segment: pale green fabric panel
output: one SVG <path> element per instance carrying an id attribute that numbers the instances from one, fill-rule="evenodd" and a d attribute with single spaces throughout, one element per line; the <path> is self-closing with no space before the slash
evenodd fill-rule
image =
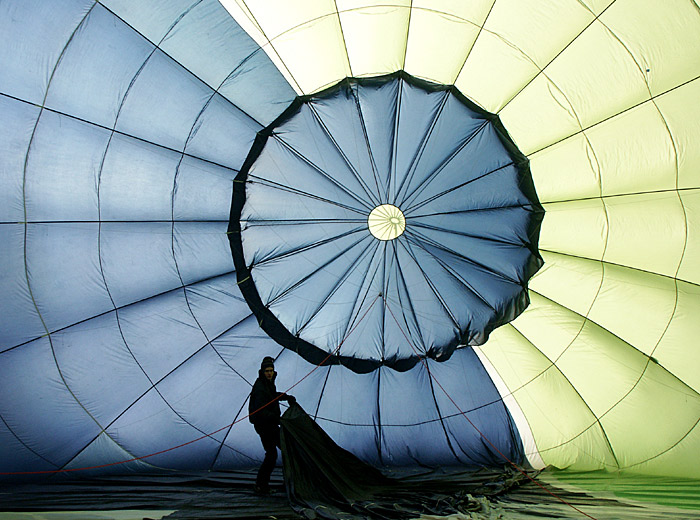
<path id="1" fill-rule="evenodd" d="M 642 102 L 650 97 L 645 80 L 638 66 L 624 46 L 602 23 L 596 22 L 591 25 L 551 62 L 542 75 L 529 85 L 499 112 L 503 121 L 516 142 L 524 153 L 529 154 Z M 624 88 L 614 88 L 617 84 Z"/>
<path id="2" fill-rule="evenodd" d="M 546 327 L 538 326 L 525 327 L 521 320 L 517 320 L 512 324 L 535 345 L 543 344 L 555 332 L 573 338 L 562 345 L 561 353 L 556 360 L 556 364 L 594 414 L 599 417 L 610 409 L 632 388 L 643 371 L 648 358 L 613 334 L 589 320 L 584 320 L 579 315 L 552 302 L 532 294 L 532 308 L 544 315 L 552 315 L 560 317 Z M 563 319 L 569 313 L 569 319 Z"/>
<path id="3" fill-rule="evenodd" d="M 535 5 L 517 0 L 501 0 L 495 2 L 477 42 L 471 51 L 462 72 L 456 82 L 457 87 L 482 106 L 496 113 L 507 103 L 593 20 L 594 15 L 577 1 L 541 0 Z"/>
<path id="4" fill-rule="evenodd" d="M 697 392 L 700 392 L 700 348 L 693 348 L 700 334 L 700 285 L 677 281 L 678 295 L 673 318 L 654 352 L 654 356 L 660 364 L 682 381 Z"/>
<path id="5" fill-rule="evenodd" d="M 570 137 L 529 156 L 532 176 L 541 202 L 556 202 L 590 198 L 600 196 L 600 168 L 592 148 L 590 142 L 583 133 L 578 133 Z"/>
<path id="6" fill-rule="evenodd" d="M 604 266 L 600 261 L 550 252 L 542 252 L 542 256 L 545 262 L 544 267 L 530 280 L 529 289 L 583 316 L 587 316 L 601 288 L 604 272 Z"/>
<path id="7" fill-rule="evenodd" d="M 649 101 L 591 128 L 585 132 L 593 151 L 596 163 L 600 169 L 603 195 L 614 195 L 663 190 L 674 190 L 676 183 L 676 158 L 672 140 L 664 121 L 655 105 Z"/>
<path id="8" fill-rule="evenodd" d="M 410 13 L 410 9 L 403 7 L 381 6 L 345 11 L 340 11 L 340 22 L 345 40 L 345 44 L 350 64 L 351 75 L 356 77 L 380 75 L 388 71 L 399 70 L 403 68 Z M 375 51 L 382 48 L 382 52 Z"/>
<path id="9" fill-rule="evenodd" d="M 683 253 L 683 258 L 677 276 L 680 279 L 700 285 L 700 188 L 686 191 L 680 191 L 679 194 L 683 207 L 684 213 L 687 220 L 687 236 L 685 249 Z"/>
<path id="10" fill-rule="evenodd" d="M 308 94 L 334 83 L 351 74 L 337 11 L 333 0 L 325 0 L 310 2 L 302 0 L 236 1 L 229 0 L 222 3 L 240 24 L 263 48 L 296 90 L 300 93 Z"/>
<path id="11" fill-rule="evenodd" d="M 592 470 L 615 466 L 615 462 L 602 430 L 592 412 L 564 375 L 527 339 L 512 326 L 507 325 L 493 331 L 488 343 L 480 348 L 481 353 L 497 368 L 502 379 L 511 390 L 513 396 L 522 410 L 533 433 L 540 454 L 545 464 L 562 468 L 573 467 L 582 470 Z M 524 312 L 516 321 L 526 321 L 534 306 Z"/>
<path id="12" fill-rule="evenodd" d="M 676 284 L 672 278 L 613 264 L 604 264 L 604 273 L 602 285 L 588 315 L 589 319 L 593 321 L 635 348 L 648 355 L 653 355 L 660 340 L 673 317 L 676 304 Z"/>
<path id="13" fill-rule="evenodd" d="M 670 92 L 656 98 L 655 102 L 671 132 L 677 152 L 678 168 L 678 188 L 695 188 L 700 186 L 700 145 L 700 105 L 697 101 L 700 97 L 700 78 L 681 86 Z"/>
<path id="14" fill-rule="evenodd" d="M 637 384 L 610 411 L 599 419 L 610 441 L 621 470 L 647 462 L 648 467 L 654 465 L 653 460 L 660 454 L 672 449 L 690 434 L 697 441 L 699 431 L 693 431 L 700 416 L 700 396 L 656 363 L 649 361 Z"/>
<path id="15" fill-rule="evenodd" d="M 700 67 L 700 31 L 698 27 L 700 16 L 697 6 L 687 0 L 617 0 L 600 17 L 601 22 L 605 24 L 633 57 L 648 83 L 651 95 L 655 96 L 695 78 Z"/>
<path id="16" fill-rule="evenodd" d="M 676 277 L 685 245 L 686 236 L 685 215 L 677 192 L 664 192 L 606 198 L 605 202 L 609 223 L 609 232 L 604 261 L 619 264 L 672 277 Z"/>
<path id="17" fill-rule="evenodd" d="M 447 13 L 425 9 L 414 8 L 411 13 L 410 31 L 408 37 L 405 65 L 405 70 L 412 75 L 444 84 L 453 84 L 462 69 L 467 53 L 472 47 L 480 32 L 480 19 L 476 22 Z M 435 38 L 434 34 L 440 34 L 441 38 Z M 449 45 L 444 44 L 449 41 Z"/>
<path id="18" fill-rule="evenodd" d="M 608 219 L 605 206 L 602 199 L 585 199 L 556 203 L 543 204 L 546 214 L 541 228 L 539 244 L 541 251 L 562 253 L 585 258 L 601 260 L 605 250 L 608 231 Z"/>

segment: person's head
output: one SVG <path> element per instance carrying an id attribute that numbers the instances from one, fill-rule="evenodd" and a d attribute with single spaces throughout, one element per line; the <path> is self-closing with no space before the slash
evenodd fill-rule
<path id="1" fill-rule="evenodd" d="M 268 381 L 272 381 L 275 375 L 274 366 L 274 359 L 268 356 L 262 359 L 260 370 L 261 375 L 265 377 Z"/>

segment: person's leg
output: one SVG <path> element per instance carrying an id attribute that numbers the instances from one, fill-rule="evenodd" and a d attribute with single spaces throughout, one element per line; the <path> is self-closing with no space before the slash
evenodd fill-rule
<path id="1" fill-rule="evenodd" d="M 262 492 L 267 492 L 269 488 L 269 482 L 271 474 L 275 466 L 277 459 L 277 448 L 279 445 L 279 427 L 275 425 L 264 427 L 259 427 L 256 425 L 255 430 L 259 434 L 265 453 L 265 457 L 259 469 L 256 480 L 256 489 Z"/>

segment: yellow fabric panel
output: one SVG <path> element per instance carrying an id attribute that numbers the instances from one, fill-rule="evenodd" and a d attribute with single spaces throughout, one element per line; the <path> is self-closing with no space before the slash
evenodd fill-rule
<path id="1" fill-rule="evenodd" d="M 578 392 L 595 415 L 599 416 L 607 411 L 623 396 L 629 391 L 643 371 L 647 358 L 633 347 L 603 328 L 554 302 L 541 300 L 533 294 L 532 307 L 534 311 L 523 315 L 523 319 L 514 321 L 513 326 L 544 354 L 549 357 L 549 345 L 558 343 L 562 337 L 566 340 L 559 345 L 560 352 L 556 359 L 552 359 Z M 555 317 L 547 326 L 543 327 L 542 323 L 526 325 L 539 306 L 545 307 L 540 311 L 543 316 L 551 315 Z"/>
<path id="2" fill-rule="evenodd" d="M 669 475 L 690 478 L 698 478 L 698 453 L 700 453 L 700 427 L 696 421 L 694 428 L 676 444 L 669 447 L 650 460 L 638 463 L 625 468 L 631 472 L 655 475 Z M 640 436 L 635 442 L 646 442 L 645 437 L 654 433 L 645 429 L 640 432 Z M 652 417 L 647 417 L 647 422 L 657 420 Z"/>
<path id="3" fill-rule="evenodd" d="M 467 93 L 468 97 L 487 110 L 495 112 L 509 100 L 520 86 L 538 73 L 538 68 L 529 57 L 516 48 L 509 42 L 499 35 L 484 29 L 479 35 L 455 83 L 459 91 Z"/>
<path id="4" fill-rule="evenodd" d="M 677 379 L 665 369 L 650 361 L 639 381 L 610 411 L 599 419 L 610 441 L 621 470 L 651 459 L 673 447 L 687 435 L 696 425 L 700 416 L 700 396 Z"/>
<path id="5" fill-rule="evenodd" d="M 662 114 L 671 132 L 677 150 L 678 164 L 678 189 L 700 187 L 700 140 L 700 105 L 697 101 L 700 97 L 700 78 L 656 98 L 655 102 Z"/>
<path id="6" fill-rule="evenodd" d="M 460 0 L 413 0 L 411 3 L 413 10 L 432 11 L 459 18 L 472 23 L 480 27 L 493 7 L 493 0 L 474 0 L 467 2 Z"/>
<path id="7" fill-rule="evenodd" d="M 605 248 L 608 229 L 607 217 L 602 199 L 585 199 L 564 202 L 543 204 L 546 212 L 541 228 L 539 243 L 540 250 L 555 252 L 592 259 L 601 259 Z"/>
<path id="8" fill-rule="evenodd" d="M 556 365 L 560 358 L 572 345 L 580 333 L 585 323 L 585 317 L 566 308 L 530 290 L 531 302 L 526 314 L 512 323 L 513 327 L 531 343 L 545 356 Z"/>
<path id="9" fill-rule="evenodd" d="M 568 44 L 595 17 L 578 2 L 564 2 L 557 0 L 539 0 L 533 4 L 516 0 L 500 0 L 495 2 L 477 42 L 469 56 L 462 73 L 456 83 L 461 90 L 491 111 L 497 112 Z M 541 36 L 533 39 L 533 33 Z"/>
<path id="10" fill-rule="evenodd" d="M 406 72 L 418 77 L 446 84 L 453 84 L 463 65 L 468 51 L 472 46 L 479 33 L 480 27 L 473 22 L 451 15 L 431 10 L 414 8 L 411 14 L 410 30 L 408 38 L 405 67 Z M 435 38 L 434 34 L 440 34 L 441 38 Z"/>
<path id="11" fill-rule="evenodd" d="M 597 16 L 603 12 L 616 0 L 575 0 L 580 2 L 584 6 Z"/>
<path id="12" fill-rule="evenodd" d="M 512 326 L 507 325 L 493 331 L 488 343 L 480 348 L 481 354 L 489 359 L 498 372 L 522 410 L 535 437 L 535 441 L 544 462 L 562 468 L 571 466 L 580 470 L 599 469 L 605 467 L 615 467 L 615 463 L 601 429 L 592 413 L 576 391 L 558 369 Z M 527 319 L 528 309 L 517 320 Z"/>
<path id="13" fill-rule="evenodd" d="M 691 282 L 696 284 L 700 284 L 700 189 L 684 191 L 679 192 L 687 222 L 687 240 L 681 265 L 678 273 L 677 278 Z"/>
<path id="14" fill-rule="evenodd" d="M 676 286 L 672 278 L 613 264 L 604 264 L 604 273 L 602 286 L 588 316 L 594 322 L 647 355 L 654 355 L 654 350 L 665 331 L 673 315 L 676 303 Z"/>
<path id="15" fill-rule="evenodd" d="M 678 297 L 673 318 L 655 350 L 654 355 L 658 362 L 695 391 L 700 393 L 700 348 L 696 347 L 700 332 L 700 285 L 677 281 Z"/>
<path id="16" fill-rule="evenodd" d="M 543 251 L 541 254 L 545 262 L 544 266 L 540 270 L 530 281 L 529 286 L 530 290 L 571 310 L 582 316 L 588 315 L 592 304 L 599 292 L 602 282 L 604 270 L 603 264 L 597 260 L 593 260 L 556 253 Z"/>
<path id="17" fill-rule="evenodd" d="M 601 22 L 607 26 L 635 59 L 644 73 L 652 95 L 657 95 L 696 77 L 700 66 L 700 31 L 698 25 L 700 14 L 697 7 L 687 0 L 619 0 L 610 6 L 600 17 Z"/>
<path id="18" fill-rule="evenodd" d="M 499 112 L 501 120 L 518 147 L 524 154 L 529 155 L 581 131 L 581 126 L 568 100 L 558 87 L 550 80 L 546 74 L 542 73 L 537 76 L 510 102 Z"/>
<path id="19" fill-rule="evenodd" d="M 596 162 L 600 166 L 603 195 L 613 195 L 675 189 L 676 181 L 676 163 L 675 150 L 668 130 L 655 104 L 649 101 L 591 128 L 585 132 L 594 151 Z"/>
<path id="20" fill-rule="evenodd" d="M 541 202 L 554 202 L 598 197 L 600 193 L 600 168 L 589 142 L 582 132 L 529 156 L 531 172 L 539 198 Z"/>
<path id="21" fill-rule="evenodd" d="M 677 191 L 611 197 L 605 200 L 609 224 L 609 236 L 604 261 L 627 266 L 638 269 L 675 277 L 685 245 L 686 235 L 685 215 Z"/>
<path id="22" fill-rule="evenodd" d="M 316 0 L 312 1 L 302 0 L 267 0 L 263 1 L 249 0 L 241 1 L 247 7 L 255 21 L 262 29 L 268 39 L 272 41 L 283 33 L 293 30 L 311 21 L 329 17 L 337 18 L 335 2 L 331 0 Z"/>
<path id="23" fill-rule="evenodd" d="M 339 29 L 339 21 L 337 15 L 318 19 L 282 34 L 271 42 L 291 73 L 302 92 L 308 94 L 332 85 L 350 74 L 350 70 L 347 55 L 342 36 Z M 323 46 L 317 43 L 323 41 Z"/>
<path id="24" fill-rule="evenodd" d="M 380 6 L 346 11 L 340 11 L 340 20 L 350 63 L 350 69 L 351 75 L 357 77 L 378 75 L 403 68 L 409 20 L 410 10 L 405 8 Z M 382 48 L 382 52 L 375 51 Z"/>
<path id="25" fill-rule="evenodd" d="M 503 122 L 522 151 L 527 154 L 560 140 L 650 98 L 645 80 L 639 68 L 623 45 L 600 22 L 595 22 L 582 33 L 530 84 L 500 111 Z M 622 84 L 625 88 L 614 88 Z"/>

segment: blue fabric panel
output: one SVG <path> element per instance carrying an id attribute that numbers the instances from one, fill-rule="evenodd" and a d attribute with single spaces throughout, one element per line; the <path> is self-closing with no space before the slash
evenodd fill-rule
<path id="1" fill-rule="evenodd" d="M 130 0 L 100 0 L 103 5 L 148 39 L 154 44 L 158 45 L 184 13 L 189 12 L 192 7 L 198 5 L 202 0 L 151 0 L 147 2 L 134 2 Z"/>
<path id="2" fill-rule="evenodd" d="M 206 337 L 190 312 L 182 289 L 163 294 L 124 308 L 119 311 L 120 328 L 127 346 L 151 381 L 157 382 L 179 366 L 191 356 L 206 346 Z M 159 334 L 153 334 L 157 330 Z"/>
<path id="3" fill-rule="evenodd" d="M 1 224 L 0 229 L 0 264 L 3 268 L 0 272 L 0 295 L 2 295 L 2 312 L 0 312 L 0 351 L 8 349 L 42 335 L 46 332 L 45 327 L 40 318 L 27 283 L 27 276 L 24 249 L 26 226 L 22 224 Z"/>
<path id="4" fill-rule="evenodd" d="M 275 307 L 279 306 L 281 314 L 289 314 L 294 334 L 317 312 L 324 311 L 322 303 L 332 294 L 336 287 L 354 272 L 364 273 L 364 263 L 358 263 L 371 240 L 366 237 L 351 235 L 339 238 L 330 243 L 323 243 L 305 251 L 256 266 L 254 270 L 256 276 L 265 281 L 261 295 Z M 294 269 L 294 279 L 282 276 L 282 271 Z M 323 342 L 323 330 L 318 339 Z M 315 298 L 309 298 L 310 294 L 316 294 Z M 340 316 L 347 315 L 341 311 Z M 331 318 L 330 323 L 336 321 Z"/>
<path id="5" fill-rule="evenodd" d="M 149 458 L 123 463 L 122 461 L 133 459 L 134 455 L 123 449 L 106 433 L 102 433 L 66 465 L 66 469 L 80 469 L 77 473 L 83 478 L 102 478 L 106 475 L 140 474 L 152 472 L 157 469 L 148 463 Z M 87 470 L 81 469 L 97 466 L 103 466 L 112 463 L 121 463 L 110 466 Z"/>
<path id="6" fill-rule="evenodd" d="M 357 193 L 366 193 L 369 199 L 375 206 L 380 204 L 384 199 L 380 196 L 376 167 L 368 148 L 369 144 L 364 134 L 363 121 L 356 105 L 357 98 L 354 90 L 348 86 L 341 88 L 325 97 L 310 100 L 309 104 L 320 119 L 327 132 L 331 136 L 338 149 L 335 154 L 341 153 L 348 162 L 352 170 L 364 181 L 361 190 L 356 190 Z"/>
<path id="7" fill-rule="evenodd" d="M 366 230 L 366 222 L 330 221 L 311 226 L 302 221 L 285 222 L 283 235 L 285 240 L 280 240 L 280 230 L 272 229 L 268 226 L 259 226 L 254 235 L 246 238 L 246 248 L 256 253 L 251 262 L 258 264 L 298 251 L 317 246 L 326 241 L 331 237 L 335 239 L 345 236 L 354 236 L 359 239 L 361 234 Z M 247 226 L 252 226 L 256 223 L 248 223 Z"/>
<path id="8" fill-rule="evenodd" d="M 186 287 L 187 300 L 193 315 L 206 336 L 211 341 L 215 341 L 224 334 L 238 326 L 240 322 L 251 316 L 251 311 L 236 289 L 236 280 L 235 273 L 230 273 L 205 280 L 190 286 Z"/>
<path id="9" fill-rule="evenodd" d="M 519 203 L 531 204 L 528 200 L 514 189 L 502 189 L 491 191 L 496 183 L 506 184 L 517 176 L 517 170 L 499 142 L 493 127 L 487 126 L 478 131 L 463 148 L 453 155 L 447 163 L 411 194 L 407 195 L 405 202 L 400 202 L 408 217 L 414 214 L 425 214 L 482 208 L 510 206 Z"/>
<path id="10" fill-rule="evenodd" d="M 258 45 L 245 33 L 221 4 L 216 0 L 188 1 L 192 6 L 163 39 L 160 48 L 184 67 L 190 71 L 216 91 L 230 74 L 234 70 L 252 54 L 259 49 Z"/>
<path id="11" fill-rule="evenodd" d="M 0 96 L 0 114 L 2 114 L 2 124 L 0 128 L 0 181 L 0 222 L 24 222 L 24 196 L 23 192 L 24 178 L 24 166 L 28 148 L 40 110 L 39 108 L 10 98 Z"/>
<path id="12" fill-rule="evenodd" d="M 194 427 L 182 420 L 156 389 L 152 389 L 134 404 L 106 430 L 106 433 L 127 451 L 137 458 L 181 445 L 204 435 Z M 204 439 L 164 453 L 143 459 L 143 461 L 156 466 L 175 469 L 208 469 L 214 457 L 220 443 L 209 438 Z M 154 432 L 168 432 L 163 436 L 155 434 Z"/>
<path id="13" fill-rule="evenodd" d="M 128 91 L 131 82 L 152 51 L 152 45 L 99 4 L 96 4 L 78 29 L 68 45 L 51 79 L 46 102 L 47 107 L 108 128 L 113 128 L 123 100 Z"/>
<path id="14" fill-rule="evenodd" d="M 389 182 L 387 173 L 393 171 L 395 131 L 395 127 L 398 107 L 399 82 L 387 82 L 375 88 L 369 88 L 358 90 L 357 94 L 362 120 L 365 126 L 367 136 L 369 152 L 372 156 L 378 175 L 379 196 L 381 204 L 390 202 L 388 194 Z"/>
<path id="15" fill-rule="evenodd" d="M 484 368 L 471 348 L 461 348 L 456 351 L 448 363 L 440 363 L 429 360 L 428 365 L 435 382 L 433 386 L 436 402 L 444 419 L 443 422 L 451 440 L 452 445 L 459 458 L 466 463 L 488 466 L 507 465 L 509 461 L 519 462 L 523 456 L 523 449 L 517 429 L 499 394 Z M 461 414 L 465 413 L 469 421 Z"/>
<path id="16" fill-rule="evenodd" d="M 0 77 L 0 92 L 35 104 L 42 105 L 53 70 L 70 38 L 94 4 L 94 0 L 67 0 L 61 3 L 59 10 L 54 3 L 41 0 L 5 0 L 0 5 L 0 33 L 2 40 L 0 47 L 0 62 L 2 66 Z"/>
<path id="17" fill-rule="evenodd" d="M 496 139 L 493 128 L 483 116 L 475 113 L 461 102 L 453 95 L 449 95 L 445 100 L 435 121 L 425 136 L 425 142 L 415 145 L 422 146 L 422 151 L 411 166 L 407 181 L 403 181 L 403 190 L 396 200 L 400 201 L 409 196 L 415 197 L 416 192 L 447 163 L 464 147 L 469 145 L 469 140 L 484 131 L 489 135 L 490 140 L 480 140 L 479 144 L 488 150 L 478 150 L 483 153 L 487 151 L 494 156 L 505 153 L 503 147 Z M 412 105 L 408 103 L 401 112 L 401 122 Z M 470 157 L 473 162 L 476 152 L 475 147 L 470 147 Z M 411 135 L 411 126 L 407 124 L 404 133 Z M 466 180 L 462 172 L 462 183 Z M 467 164 L 460 162 L 463 169 Z M 397 165 L 397 171 L 402 171 Z M 408 150 L 405 155 L 410 156 Z M 401 134 L 402 141 L 405 136 Z"/>
<path id="18" fill-rule="evenodd" d="M 100 428 L 65 386 L 53 355 L 49 337 L 44 337 L 20 347 L 0 354 L 0 415 L 18 439 L 40 457 L 59 467 L 68 462 L 71 458 L 100 433 Z M 35 469 L 31 465 L 26 470 Z"/>
<path id="19" fill-rule="evenodd" d="M 34 471 L 50 471 L 58 469 L 56 465 L 40 456 L 18 438 L 16 434 L 9 428 L 4 420 L 0 420 L 0 446 L 2 446 L 3 461 L 2 462 L 3 471 L 14 472 L 19 472 L 26 471 L 29 467 Z"/>
<path id="20" fill-rule="evenodd" d="M 411 233 L 428 235 L 430 230 L 437 230 L 449 233 L 462 233 L 483 239 L 501 242 L 506 244 L 525 245 L 530 239 L 527 226 L 528 220 L 528 212 L 518 207 L 511 208 L 499 208 L 491 210 L 465 211 L 459 213 L 424 215 L 411 222 Z M 503 225 L 504 220 L 508 222 L 508 226 Z"/>
<path id="21" fill-rule="evenodd" d="M 435 121 L 446 109 L 445 105 L 451 94 L 447 91 L 436 93 L 427 91 L 423 89 L 405 82 L 401 82 L 396 135 L 393 143 L 396 157 L 390 176 L 390 195 L 389 200 L 397 200 L 396 194 L 404 192 L 412 177 L 421 157 L 425 154 L 429 157 L 425 162 L 429 163 L 442 160 L 440 152 L 444 153 L 444 146 L 437 139 L 438 149 L 427 148 L 427 142 L 431 136 Z M 453 129 L 447 136 L 446 143 L 451 146 L 458 142 L 461 135 Z M 468 119 L 470 126 L 474 125 L 473 120 Z"/>
<path id="22" fill-rule="evenodd" d="M 174 244 L 175 258 L 179 272 L 184 284 L 188 284 L 234 271 L 229 245 L 226 235 L 227 223 L 223 222 L 210 223 L 206 222 L 175 222 L 174 227 Z"/>
<path id="23" fill-rule="evenodd" d="M 147 141 L 182 152 L 206 103 L 213 94 L 212 90 L 193 75 L 160 51 L 156 49 L 140 71 L 127 94 L 115 128 L 116 130 Z"/>
<path id="24" fill-rule="evenodd" d="M 172 196 L 176 174 L 181 155 L 166 148 L 159 147 L 131 137 L 115 134 L 110 141 L 105 157 L 100 177 L 100 216 L 102 221 L 172 221 Z"/>
<path id="25" fill-rule="evenodd" d="M 290 190 L 285 190 L 266 183 L 253 182 L 246 187 L 250 203 L 246 205 L 245 211 L 241 216 L 242 225 L 249 225 L 250 222 L 260 220 L 291 221 L 300 221 L 313 222 L 321 220 L 337 220 L 354 223 L 361 222 L 366 226 L 368 213 L 362 214 L 356 209 L 345 205 L 335 204 L 330 201 L 307 195 Z M 325 219 L 319 217 L 326 215 Z"/>
<path id="26" fill-rule="evenodd" d="M 367 462 L 377 464 L 381 463 L 379 456 L 379 447 L 380 435 L 378 399 L 379 375 L 377 371 L 366 374 L 356 374 L 340 366 L 329 367 L 328 379 L 325 384 L 326 389 L 320 402 L 315 418 L 321 427 L 339 444 Z M 314 417 L 313 410 L 309 410 L 303 401 L 299 403 Z"/>
<path id="27" fill-rule="evenodd" d="M 225 166 L 238 169 L 240 168 L 247 155 L 255 137 L 256 132 L 261 129 L 260 125 L 247 115 L 232 105 L 229 101 L 215 93 L 209 101 L 198 118 L 187 144 L 186 152 L 201 159 Z"/>
<path id="28" fill-rule="evenodd" d="M 251 387 L 257 375 L 261 359 L 266 356 L 277 357 L 283 349 L 273 340 L 260 332 L 256 318 L 252 314 L 242 320 L 238 320 L 238 314 L 234 314 L 234 321 L 230 322 L 231 328 L 212 342 L 219 353 L 230 366 L 245 377 L 250 377 Z"/>
<path id="29" fill-rule="evenodd" d="M 190 220 L 219 221 L 223 220 L 227 221 L 230 213 L 230 205 L 232 190 L 232 183 L 236 173 L 234 170 L 223 168 L 189 156 L 184 156 L 180 162 L 176 179 L 176 187 L 174 197 L 173 219 L 177 221 Z"/>
<path id="30" fill-rule="evenodd" d="M 111 423 L 134 401 L 150 389 L 152 385 L 127 347 L 121 334 L 116 313 L 113 311 L 76 324 L 66 329 L 52 334 L 52 341 L 58 366 L 60 366 L 67 385 L 80 402 L 103 427 Z M 94 392 L 97 387 L 100 391 Z"/>
<path id="31" fill-rule="evenodd" d="M 216 431 L 229 424 L 232 423 L 242 403 L 242 398 L 250 392 L 250 384 L 230 369 L 218 354 L 210 345 L 192 356 L 187 362 L 176 369 L 157 385 L 158 391 L 163 398 L 175 410 L 182 421 L 191 425 L 204 434 L 212 433 L 211 437 L 221 443 L 226 435 L 226 430 Z M 213 400 L 210 396 L 217 396 Z"/>
<path id="32" fill-rule="evenodd" d="M 75 119 L 43 110 L 30 147 L 26 170 L 25 194 L 28 221 L 98 221 L 97 183 L 100 165 L 109 137 L 109 131 Z"/>
<path id="33" fill-rule="evenodd" d="M 371 209 L 357 194 L 365 191 L 328 141 L 321 138 L 314 140 L 305 138 L 306 132 L 302 130 L 301 137 L 304 141 L 297 144 L 290 135 L 292 149 L 275 138 L 267 140 L 264 154 L 250 172 L 255 181 L 256 171 L 262 171 L 266 182 L 292 187 L 298 199 L 297 204 L 285 209 L 290 212 L 287 218 L 294 218 L 307 205 L 312 208 L 306 216 L 310 218 L 318 218 L 319 214 L 310 211 L 323 211 L 324 215 L 331 211 L 329 218 L 336 217 L 336 211 L 342 214 L 347 208 L 354 209 L 356 218 L 365 218 Z M 307 156 L 311 149 L 316 150 L 310 154 L 322 162 L 319 166 L 312 164 Z M 314 209 L 312 205 L 316 200 L 327 205 L 325 210 Z M 291 130 L 286 125 L 282 132 Z M 283 132 L 281 139 L 286 138 Z"/>
<path id="34" fill-rule="evenodd" d="M 263 125 L 269 125 L 284 111 L 295 98 L 295 93 L 291 87 L 282 77 L 263 50 L 258 48 L 252 55 L 235 68 L 219 89 L 219 93 Z M 261 84 L 265 84 L 265 88 L 260 88 Z"/>
<path id="35" fill-rule="evenodd" d="M 433 398 L 430 377 L 423 365 L 419 363 L 410 370 L 402 373 L 383 368 L 379 370 L 379 415 L 381 422 L 381 444 L 385 463 L 393 465 L 412 466 L 423 461 L 438 465 L 454 465 L 459 462 L 452 452 L 440 421 L 440 415 Z"/>
<path id="36" fill-rule="evenodd" d="M 266 178 L 293 186 L 300 191 L 314 195 L 369 212 L 374 206 L 366 202 L 366 196 L 371 192 L 371 180 L 360 176 L 369 177 L 368 172 L 353 170 L 343 152 L 333 140 L 334 136 L 325 129 L 326 122 L 308 105 L 303 105 L 299 113 L 292 119 L 279 127 L 275 132 L 274 138 L 266 143 L 266 155 L 272 155 L 283 161 L 275 164 L 264 162 L 255 166 L 265 170 Z M 343 115 L 329 110 L 323 116 L 335 120 Z M 278 144 L 277 139 L 293 149 L 293 154 Z M 276 166 L 280 179 L 270 175 Z M 326 174 L 312 174 L 313 170 Z M 299 166 L 290 170 L 290 165 Z M 336 110 L 343 110 L 344 106 Z"/>
<path id="37" fill-rule="evenodd" d="M 149 223 L 101 223 L 99 236 L 101 263 L 105 280 L 116 306 L 121 307 L 174 289 L 182 285 L 175 264 L 173 255 L 172 222 L 153 222 Z"/>
<path id="38" fill-rule="evenodd" d="M 26 240 L 26 259 L 28 276 L 32 294 L 43 321 L 50 332 L 114 309 L 101 275 L 98 251 L 95 246 L 99 240 L 99 228 L 97 223 L 52 223 L 28 225 Z M 68 301 L 70 305 L 61 304 Z"/>

